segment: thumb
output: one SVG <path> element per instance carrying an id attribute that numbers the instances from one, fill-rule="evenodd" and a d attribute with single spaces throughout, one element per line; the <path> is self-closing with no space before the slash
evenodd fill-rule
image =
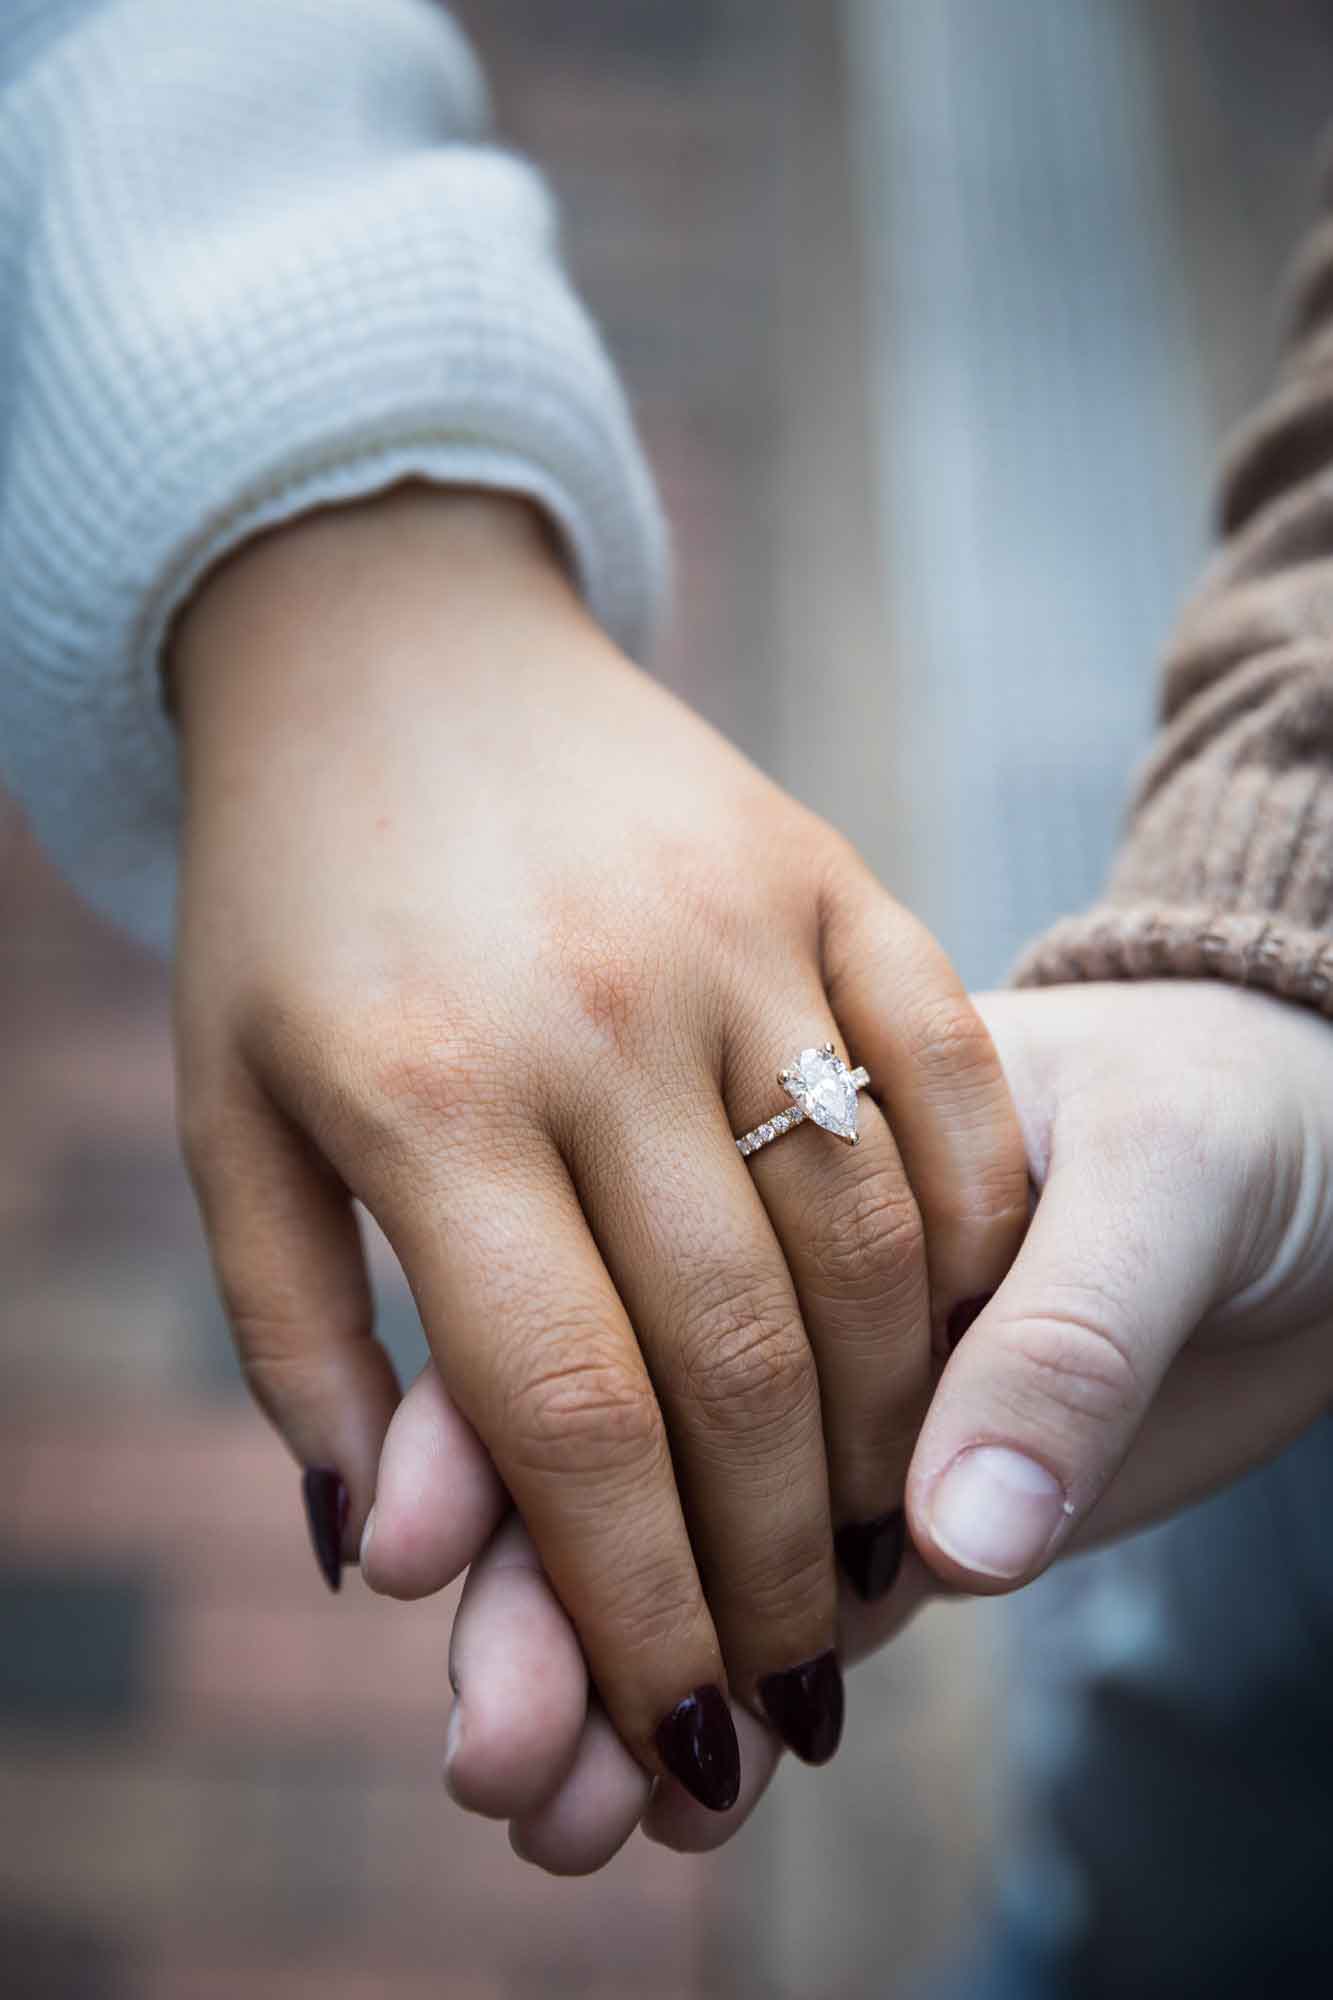
<path id="1" fill-rule="evenodd" d="M 1120 1111 L 1077 1136 L 1054 1131 L 1049 1172 L 1027 1238 L 1008 1276 L 957 1347 L 940 1380 L 911 1462 L 906 1504 L 914 1544 L 927 1565 L 946 1582 L 977 1593 L 1010 1590 L 1048 1565 L 1104 1491 L 1136 1436 L 1169 1364 L 1212 1304 L 1224 1226 L 1217 1197 L 1186 1150 Z"/>

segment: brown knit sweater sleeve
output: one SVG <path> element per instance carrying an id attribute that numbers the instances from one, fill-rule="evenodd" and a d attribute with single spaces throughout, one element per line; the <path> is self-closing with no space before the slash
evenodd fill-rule
<path id="1" fill-rule="evenodd" d="M 1160 732 L 1140 777 L 1125 838 L 1103 900 L 1089 912 L 1060 922 L 1024 954 L 1015 975 L 1021 985 L 1160 976 L 1212 976 L 1265 988 L 1333 1015 L 1333 190 L 1330 186 L 1323 215 L 1295 268 L 1286 349 L 1277 384 L 1256 415 L 1242 427 L 1225 458 L 1220 511 L 1223 545 L 1177 627 L 1164 667 Z"/>

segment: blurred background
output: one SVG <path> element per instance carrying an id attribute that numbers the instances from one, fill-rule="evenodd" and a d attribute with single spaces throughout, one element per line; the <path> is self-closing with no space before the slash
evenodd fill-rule
<path id="1" fill-rule="evenodd" d="M 1311 0 L 742 0 L 469 0 L 458 8 L 489 65 L 505 134 L 548 167 L 564 204 L 569 255 L 627 377 L 678 535 L 679 597 L 662 673 L 865 849 L 892 887 L 934 926 L 973 983 L 997 982 L 1025 936 L 1096 891 L 1131 765 L 1150 724 L 1154 655 L 1206 541 L 1209 468 L 1218 436 L 1262 384 L 1274 343 L 1276 278 L 1315 193 L 1314 141 L 1333 100 L 1333 17 Z M 450 1604 L 405 1608 L 323 1592 L 307 1548 L 294 1471 L 241 1394 L 173 1139 L 167 974 L 80 910 L 0 803 L 0 1469 L 7 1532 L 0 1558 L 0 1992 L 71 1999 L 529 2000 L 917 1994 L 924 1967 L 961 1953 L 984 1923 L 1004 1815 L 991 1752 L 1002 1700 L 1003 1615 L 938 1610 L 854 1679 L 845 1748 L 828 1772 L 786 1771 L 752 1826 L 721 1856 L 690 1862 L 637 1842 L 591 1883 L 555 1884 L 513 1860 L 501 1830 L 460 1816 L 439 1788 Z M 405 1371 L 422 1353 L 411 1304 L 386 1252 L 378 1257 L 383 1320 Z"/>

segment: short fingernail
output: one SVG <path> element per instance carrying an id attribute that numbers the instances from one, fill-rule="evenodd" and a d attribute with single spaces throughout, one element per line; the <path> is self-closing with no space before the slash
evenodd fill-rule
<path id="1" fill-rule="evenodd" d="M 725 1811 L 736 1803 L 740 1786 L 739 1746 L 728 1704 L 719 1687 L 710 1684 L 700 1687 L 679 1703 L 659 1724 L 653 1740 L 664 1765 L 695 1799 L 711 1811 Z"/>
<path id="2" fill-rule="evenodd" d="M 1001 1578 L 1018 1578 L 1036 1565 L 1046 1551 L 1067 1509 L 1060 1484 L 1045 1468 L 1008 1447 L 980 1446 L 964 1451 L 940 1479 L 930 1500 L 928 1518 L 932 1538 L 941 1550 L 966 1569 Z"/>
<path id="3" fill-rule="evenodd" d="M 445 1784 L 449 1788 L 453 1764 L 460 1746 L 462 1726 L 462 1716 L 461 1701 L 455 1699 L 448 1719 L 443 1760 Z"/>
<path id="4" fill-rule="evenodd" d="M 854 1523 L 839 1529 L 835 1536 L 835 1550 L 839 1564 L 858 1595 L 865 1601 L 873 1601 L 886 1594 L 894 1582 L 900 1569 L 906 1543 L 906 1524 L 904 1512 L 899 1508 L 863 1523 Z"/>
<path id="5" fill-rule="evenodd" d="M 374 1529 L 375 1517 L 375 1509 L 372 1504 L 364 1525 L 358 1552 L 358 1562 L 363 1569 L 366 1567 Z"/>
<path id="6" fill-rule="evenodd" d="M 330 1590 L 336 1593 L 340 1587 L 343 1562 L 342 1549 L 349 1508 L 349 1495 L 345 1484 L 336 1470 L 325 1468 L 309 1468 L 302 1476 L 302 1489 L 312 1545 L 321 1572 Z"/>
<path id="7" fill-rule="evenodd" d="M 844 1684 L 836 1654 L 831 1649 L 798 1666 L 762 1677 L 758 1683 L 758 1696 L 768 1719 L 785 1744 L 803 1761 L 814 1766 L 829 1762 L 839 1745 L 844 1719 Z"/>
<path id="8" fill-rule="evenodd" d="M 946 1339 L 950 1352 L 954 1349 L 994 1296 L 992 1291 L 958 1303 L 950 1313 L 946 1325 Z"/>

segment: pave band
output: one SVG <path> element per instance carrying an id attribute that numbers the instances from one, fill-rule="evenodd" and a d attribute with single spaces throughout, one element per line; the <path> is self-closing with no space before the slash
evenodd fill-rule
<path id="1" fill-rule="evenodd" d="M 813 1122 L 853 1145 L 858 1139 L 856 1093 L 869 1084 L 869 1072 L 863 1067 L 849 1069 L 838 1057 L 832 1044 L 803 1050 L 788 1067 L 778 1073 L 778 1080 L 793 1101 L 787 1108 L 734 1140 L 742 1157 L 748 1157 L 803 1122 Z"/>

